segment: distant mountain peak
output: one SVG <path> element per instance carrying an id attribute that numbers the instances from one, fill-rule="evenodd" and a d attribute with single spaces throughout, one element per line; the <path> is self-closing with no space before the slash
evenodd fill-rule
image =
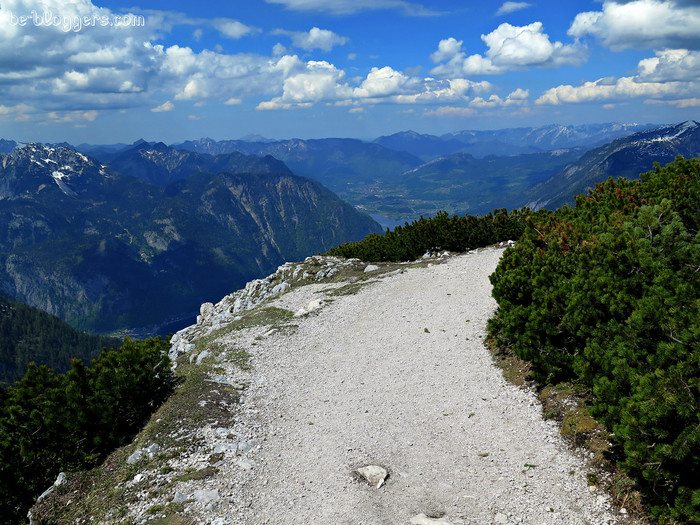
<path id="1" fill-rule="evenodd" d="M 4 155 L 0 167 L 6 170 L 6 177 L 0 185 L 0 198 L 27 198 L 38 194 L 54 183 L 64 195 L 74 198 L 87 191 L 88 187 L 101 184 L 107 175 L 106 167 L 83 154 L 69 147 L 35 143 L 29 143 Z"/>

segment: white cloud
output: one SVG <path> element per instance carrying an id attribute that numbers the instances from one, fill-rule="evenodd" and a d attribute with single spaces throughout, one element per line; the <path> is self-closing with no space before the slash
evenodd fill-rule
<path id="1" fill-rule="evenodd" d="M 662 104 L 673 105 L 679 108 L 696 107 L 700 107 L 700 98 L 684 98 L 686 99 L 664 100 L 655 100 L 653 99 L 644 101 L 647 104 Z"/>
<path id="2" fill-rule="evenodd" d="M 196 25 L 200 28 L 215 27 L 234 39 L 260 31 L 232 19 L 196 20 L 179 13 L 151 11 L 148 15 L 148 27 L 85 27 L 80 31 L 67 33 L 59 28 L 0 25 L 0 114 L 3 119 L 39 119 L 49 114 L 48 122 L 88 122 L 104 110 L 124 111 L 128 108 L 141 107 L 156 113 L 172 111 L 181 100 L 201 105 L 211 101 L 226 105 L 238 105 L 250 97 L 259 102 L 258 109 L 285 109 L 322 104 L 346 105 L 360 112 L 363 105 L 379 103 L 455 106 L 466 105 L 477 96 L 489 101 L 495 87 L 487 81 L 474 82 L 459 74 L 438 78 L 421 76 L 418 67 L 399 71 L 388 66 L 375 68 L 350 79 L 345 71 L 326 61 L 302 60 L 277 44 L 271 56 L 249 53 L 226 54 L 222 48 L 197 52 L 186 46 L 156 44 L 153 31 L 168 31 L 179 25 Z M 314 28 L 310 31 L 290 35 L 299 47 L 309 50 L 328 49 L 346 42 L 345 38 L 330 31 Z M 111 11 L 94 6 L 89 0 L 45 0 L 66 16 L 112 15 Z M 453 58 L 461 53 L 462 43 L 452 39 L 443 44 L 435 55 L 437 61 Z M 7 17 L 9 8 L 17 12 L 30 6 L 32 0 L 3 0 L 0 6 L 0 21 Z M 501 103 L 518 100 L 512 93 Z M 337 8 L 341 3 L 328 0 Z"/>
<path id="3" fill-rule="evenodd" d="M 352 94 L 354 98 L 378 98 L 405 93 L 416 80 L 406 75 L 387 66 L 382 68 L 374 67 L 363 81 L 359 87 L 354 90 Z"/>
<path id="4" fill-rule="evenodd" d="M 672 101 L 686 98 L 697 94 L 700 87 L 700 52 L 681 49 L 657 51 L 656 56 L 638 61 L 637 75 L 618 78 L 603 77 L 595 81 L 588 81 L 579 86 L 561 85 L 547 90 L 534 102 L 539 105 L 559 105 L 565 103 L 575 103 L 595 101 L 623 101 L 632 98 L 646 98 L 652 100 Z"/>
<path id="5" fill-rule="evenodd" d="M 506 23 L 499 25 L 497 29 L 481 37 L 488 48 L 484 56 L 477 54 L 467 56 L 462 49 L 463 42 L 450 38 L 441 41 L 436 52 L 430 56 L 434 62 L 445 62 L 432 69 L 431 74 L 447 77 L 454 76 L 496 74 L 529 67 L 556 67 L 569 64 L 578 65 L 585 60 L 586 49 L 580 45 L 565 45 L 557 41 L 552 43 L 547 34 L 543 32 L 542 22 L 535 22 L 526 26 L 516 26 Z"/>
<path id="6" fill-rule="evenodd" d="M 217 18 L 212 23 L 213 27 L 217 29 L 221 34 L 229 38 L 235 39 L 239 39 L 244 36 L 260 32 L 260 29 L 246 25 L 237 20 L 224 18 Z"/>
<path id="7" fill-rule="evenodd" d="M 91 110 L 89 111 L 79 111 L 57 112 L 49 112 L 47 116 L 53 121 L 59 123 L 65 123 L 85 121 L 93 122 L 97 117 L 99 113 L 95 110 Z"/>
<path id="8" fill-rule="evenodd" d="M 525 2 L 519 2 L 507 1 L 500 7 L 496 13 L 496 16 L 500 16 L 504 15 L 520 10 L 530 7 L 532 4 Z"/>
<path id="9" fill-rule="evenodd" d="M 690 51 L 686 49 L 675 49 L 671 50 L 657 51 L 655 57 L 641 60 L 638 66 L 639 78 L 646 81 L 664 82 L 662 81 L 695 80 L 700 79 L 700 51 Z"/>
<path id="10" fill-rule="evenodd" d="M 297 32 L 278 29 L 272 32 L 276 35 L 286 35 L 290 37 L 294 46 L 309 51 L 316 49 L 328 52 L 336 45 L 343 45 L 348 42 L 348 38 L 339 35 L 329 30 L 321 29 L 317 27 L 313 27 L 309 32 Z"/>
<path id="11" fill-rule="evenodd" d="M 175 108 L 174 104 L 170 101 L 167 101 L 162 104 L 156 107 L 151 109 L 151 112 L 167 112 L 171 111 Z"/>
<path id="12" fill-rule="evenodd" d="M 603 44 L 614 50 L 620 50 L 628 48 L 647 49 L 679 48 L 700 49 L 700 5 L 696 2 L 688 2 L 688 5 L 681 5 L 680 2 L 669 0 L 635 0 L 627 2 L 606 0 L 601 11 L 582 12 L 576 16 L 568 31 L 569 36 L 580 38 L 590 35 L 602 40 Z"/>
<path id="13" fill-rule="evenodd" d="M 470 103 L 470 107 L 479 108 L 494 108 L 499 107 L 522 106 L 526 104 L 529 97 L 529 90 L 525 90 L 518 88 L 507 96 L 504 100 L 497 95 L 493 94 L 487 99 L 479 97 L 474 98 Z"/>
<path id="14" fill-rule="evenodd" d="M 425 116 L 456 117 L 466 117 L 475 115 L 478 112 L 475 109 L 468 107 L 441 106 L 433 110 L 429 110 L 425 112 Z"/>
<path id="15" fill-rule="evenodd" d="M 352 14 L 365 11 L 391 9 L 400 11 L 409 16 L 434 16 L 442 13 L 435 11 L 424 7 L 424 6 L 403 0 L 265 0 L 269 3 L 280 4 L 291 10 L 304 11 L 311 11 L 328 13 L 336 15 L 343 15 Z"/>
<path id="16" fill-rule="evenodd" d="M 373 68 L 364 79 L 352 80 L 359 85 L 353 87 L 344 72 L 328 62 L 316 62 L 312 61 L 307 63 L 304 71 L 285 78 L 282 96 L 264 102 L 258 105 L 258 109 L 288 109 L 296 107 L 305 107 L 320 102 L 333 102 L 337 105 L 348 105 L 352 103 L 369 103 L 430 104 L 468 100 L 471 96 L 493 90 L 493 86 L 487 81 L 475 82 L 465 79 L 440 80 L 432 78 L 419 78 L 397 71 L 390 67 Z"/>
<path id="17" fill-rule="evenodd" d="M 441 40 L 438 46 L 438 50 L 430 55 L 431 60 L 435 63 L 438 63 L 444 61 L 449 61 L 460 54 L 463 41 L 450 37 L 450 38 Z"/>
<path id="18" fill-rule="evenodd" d="M 665 98 L 681 96 L 697 91 L 696 83 L 680 82 L 644 82 L 638 81 L 633 77 L 622 77 L 612 84 L 599 80 L 592 82 L 585 82 L 582 86 L 561 85 L 546 91 L 534 102 L 539 105 L 547 104 L 552 105 L 559 105 L 563 103 L 576 103 L 594 101 L 621 100 L 644 97 L 653 98 Z"/>
<path id="19" fill-rule="evenodd" d="M 280 43 L 278 43 L 273 46 L 272 52 L 273 56 L 279 57 L 284 55 L 288 53 L 288 51 L 286 47 Z"/>

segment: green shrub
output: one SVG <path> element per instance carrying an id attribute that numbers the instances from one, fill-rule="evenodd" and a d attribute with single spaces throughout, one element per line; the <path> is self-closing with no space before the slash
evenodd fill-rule
<path id="1" fill-rule="evenodd" d="M 499 309 L 489 324 L 490 337 L 500 346 L 512 348 L 517 356 L 532 363 L 532 374 L 540 381 L 549 384 L 574 380 L 588 387 L 594 396 L 592 414 L 614 432 L 624 447 L 625 458 L 621 464 L 645 491 L 652 512 L 663 521 L 700 521 L 700 286 L 700 160 L 676 158 L 676 162 L 642 175 L 641 181 L 609 180 L 577 198 L 575 207 L 531 215 L 517 245 L 507 250 L 491 279 Z"/>
<path id="2" fill-rule="evenodd" d="M 349 258 L 357 258 L 368 262 L 391 261 L 407 261 L 417 259 L 429 251 L 433 252 L 443 250 L 458 252 L 489 245 L 501 241 L 518 238 L 524 230 L 524 218 L 530 214 L 529 209 L 507 212 L 504 208 L 480 217 L 471 215 L 450 217 L 446 211 L 439 212 L 433 217 L 427 219 L 421 216 L 418 220 L 397 227 L 393 230 L 388 230 L 382 235 L 372 233 L 360 241 L 343 244 L 330 250 L 328 254 Z"/>
<path id="3" fill-rule="evenodd" d="M 70 371 L 59 376 L 47 367 L 30 363 L 24 377 L 6 390 L 0 389 L 0 514 L 0 523 L 15 525 L 23 521 L 29 508 L 40 494 L 51 485 L 60 471 L 91 468 L 115 448 L 122 445 L 136 433 L 146 418 L 172 393 L 173 379 L 167 355 L 168 341 L 159 339 L 136 341 L 127 338 L 119 349 L 102 352 L 89 369 L 80 360 L 72 360 Z"/>

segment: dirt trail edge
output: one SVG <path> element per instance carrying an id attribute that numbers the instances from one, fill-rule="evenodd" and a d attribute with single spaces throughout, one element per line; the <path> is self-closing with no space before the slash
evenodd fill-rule
<path id="1" fill-rule="evenodd" d="M 566 449 L 553 422 L 545 422 L 534 394 L 505 383 L 483 344 L 486 322 L 496 307 L 488 277 L 496 267 L 503 249 L 491 248 L 449 258 L 448 262 L 426 268 L 412 268 L 361 288 L 356 294 L 328 298 L 311 285 L 283 295 L 270 304 L 295 311 L 314 299 L 325 299 L 324 306 L 301 318 L 296 329 L 267 332 L 246 349 L 253 355 L 250 382 L 243 399 L 247 414 L 256 419 L 259 438 L 247 466 L 253 472 L 234 499 L 247 502 L 235 522 L 252 524 L 363 525 L 412 524 L 609 524 L 618 522 L 605 495 L 588 489 L 585 460 Z M 353 470 L 369 464 L 385 467 L 391 476 L 377 489 L 358 479 Z"/>

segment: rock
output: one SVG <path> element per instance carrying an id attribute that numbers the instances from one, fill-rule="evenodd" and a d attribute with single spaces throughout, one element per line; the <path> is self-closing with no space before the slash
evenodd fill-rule
<path id="1" fill-rule="evenodd" d="M 370 465 L 358 468 L 356 472 L 363 478 L 371 485 L 379 488 L 383 485 L 385 481 L 388 476 L 388 472 L 385 468 L 375 465 Z"/>
<path id="2" fill-rule="evenodd" d="M 46 490 L 37 498 L 37 502 L 39 502 L 50 495 L 55 489 L 55 488 L 60 486 L 66 482 L 66 476 L 65 472 L 60 472 L 58 476 L 53 485 Z"/>
<path id="3" fill-rule="evenodd" d="M 366 273 L 378 270 L 379 268 L 379 266 L 372 264 L 370 264 L 366 266 L 364 270 L 364 273 Z"/>
<path id="4" fill-rule="evenodd" d="M 197 365 L 200 365 L 205 358 L 209 356 L 209 351 L 207 350 L 205 350 L 197 357 L 196 362 Z"/>
<path id="5" fill-rule="evenodd" d="M 160 450 L 160 446 L 154 443 L 148 447 L 142 449 L 138 449 L 127 458 L 127 464 L 134 464 L 140 461 L 144 456 L 148 456 L 149 459 L 153 459 L 156 453 Z"/>
<path id="6" fill-rule="evenodd" d="M 238 443 L 237 448 L 238 451 L 244 453 L 248 452 L 257 444 L 256 440 L 251 440 L 247 441 Z"/>
<path id="7" fill-rule="evenodd" d="M 239 459 L 238 459 L 237 463 L 242 469 L 247 470 L 251 470 L 256 467 L 256 463 L 255 462 L 249 459 L 245 458 L 241 458 Z"/>
<path id="8" fill-rule="evenodd" d="M 422 513 L 412 518 L 410 522 L 413 525 L 452 525 L 450 522 L 442 518 L 431 518 Z"/>
<path id="9" fill-rule="evenodd" d="M 295 317 L 299 317 L 305 315 L 318 309 L 323 306 L 323 300 L 317 299 L 309 302 L 306 308 L 302 308 L 296 311 L 294 314 Z"/>
<path id="10" fill-rule="evenodd" d="M 209 302 L 204 302 L 200 307 L 200 314 L 197 318 L 197 323 L 202 323 L 210 317 L 214 311 L 214 305 Z"/>
<path id="11" fill-rule="evenodd" d="M 494 519 L 495 523 L 504 525 L 508 524 L 508 519 L 506 515 L 502 513 L 497 513 Z"/>
<path id="12" fill-rule="evenodd" d="M 220 497 L 219 494 L 218 489 L 209 490 L 205 489 L 195 490 L 191 498 L 205 505 L 211 502 L 219 501 Z"/>
<path id="13" fill-rule="evenodd" d="M 176 491 L 172 501 L 175 503 L 181 503 L 187 500 L 188 499 L 186 495 L 179 491 Z"/>
<path id="14" fill-rule="evenodd" d="M 132 453 L 127 459 L 127 464 L 134 464 L 140 461 L 144 454 L 144 452 L 142 449 L 138 449 Z"/>

